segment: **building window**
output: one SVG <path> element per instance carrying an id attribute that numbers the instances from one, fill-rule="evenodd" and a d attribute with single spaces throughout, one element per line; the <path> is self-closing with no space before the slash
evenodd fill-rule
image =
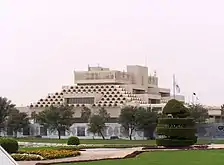
<path id="1" fill-rule="evenodd" d="M 9 136 L 13 136 L 13 129 L 9 127 L 7 129 L 7 135 Z"/>
<path id="2" fill-rule="evenodd" d="M 77 127 L 77 136 L 85 136 L 85 127 Z"/>
<path id="3" fill-rule="evenodd" d="M 40 127 L 40 135 L 43 136 L 47 136 L 47 128 L 43 126 L 44 127 Z"/>
<path id="4" fill-rule="evenodd" d="M 150 104 L 160 104 L 160 100 L 158 99 L 149 99 L 148 102 Z"/>
<path id="5" fill-rule="evenodd" d="M 78 98 L 67 98 L 66 100 L 67 104 L 94 104 L 94 97 L 82 97 Z"/>
<path id="6" fill-rule="evenodd" d="M 145 94 L 146 93 L 145 90 L 132 89 L 134 90 L 132 91 L 134 95 L 135 94 Z"/>
<path id="7" fill-rule="evenodd" d="M 26 136 L 30 135 L 30 128 L 29 127 L 25 127 L 24 129 L 23 127 L 23 135 L 28 135 Z"/>
<path id="8" fill-rule="evenodd" d="M 170 95 L 170 93 L 160 93 L 161 95 L 161 97 L 169 97 Z"/>
<path id="9" fill-rule="evenodd" d="M 144 85 L 144 77 L 142 75 L 142 85 Z"/>

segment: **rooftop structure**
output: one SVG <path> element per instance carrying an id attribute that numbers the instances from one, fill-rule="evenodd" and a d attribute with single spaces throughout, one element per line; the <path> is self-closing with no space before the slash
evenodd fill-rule
<path id="1" fill-rule="evenodd" d="M 48 107 L 51 105 L 59 105 L 65 103 L 75 107 L 85 106 L 100 107 L 118 107 L 131 104 L 137 106 L 137 105 L 158 104 L 165 103 L 173 97 L 170 94 L 170 89 L 164 88 L 160 88 L 158 85 L 158 78 L 155 72 L 153 75 L 149 74 L 148 67 L 135 65 L 128 65 L 126 71 L 111 70 L 108 68 L 104 68 L 99 66 L 93 67 L 88 66 L 88 71 L 74 71 L 74 83 L 70 86 L 63 86 L 61 91 L 50 94 L 44 98 L 41 98 L 37 103 L 29 105 L 32 108 L 37 108 Z M 184 102 L 185 100 L 184 96 L 176 96 L 175 98 L 179 100 Z"/>

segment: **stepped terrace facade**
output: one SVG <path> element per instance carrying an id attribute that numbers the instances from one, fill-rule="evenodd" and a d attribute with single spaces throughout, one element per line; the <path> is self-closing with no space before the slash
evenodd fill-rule
<path id="1" fill-rule="evenodd" d="M 131 65 L 127 65 L 127 71 L 122 71 L 110 70 L 109 68 L 97 67 L 88 67 L 88 71 L 74 71 L 74 84 L 70 86 L 63 86 L 61 91 L 49 94 L 35 103 L 30 105 L 30 108 L 33 110 L 39 111 L 51 105 L 58 105 L 66 103 L 75 108 L 73 109 L 79 109 L 84 106 L 90 107 L 92 109 L 103 107 L 109 109 L 120 109 L 120 107 L 128 105 L 140 106 L 141 105 L 158 105 L 165 103 L 173 97 L 170 94 L 170 89 L 164 88 L 160 88 L 158 85 L 158 78 L 155 73 L 152 75 L 148 75 L 148 68 L 143 66 Z M 176 96 L 176 100 L 177 99 L 184 102 L 184 96 Z M 119 115 L 119 112 L 116 114 Z"/>

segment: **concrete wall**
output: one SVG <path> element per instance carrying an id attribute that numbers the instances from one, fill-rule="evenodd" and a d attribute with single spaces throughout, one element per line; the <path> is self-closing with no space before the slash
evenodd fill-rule
<path id="1" fill-rule="evenodd" d="M 127 68 L 127 72 L 133 75 L 134 77 L 134 84 L 145 86 L 144 87 L 146 91 L 148 87 L 148 68 L 143 66 L 133 65 L 128 65 Z"/>
<path id="2" fill-rule="evenodd" d="M 199 139 L 214 140 L 223 140 L 224 138 L 224 123 L 212 123 L 210 124 L 201 124 L 197 125 L 197 135 Z M 92 133 L 88 132 L 88 124 L 86 123 L 74 123 L 71 127 L 69 131 L 66 132 L 65 136 L 60 137 L 63 138 L 67 138 L 71 136 L 77 136 L 82 139 L 90 139 L 94 138 L 97 139 L 101 139 L 102 137 L 98 135 L 93 135 Z M 104 132 L 103 133 L 106 139 L 108 139 L 112 136 L 117 136 L 122 139 L 128 139 L 128 132 L 126 132 L 120 124 L 116 123 L 106 123 L 106 128 Z M 31 130 L 32 134 L 29 136 L 33 136 L 40 135 L 40 125 L 38 124 L 32 124 L 31 126 Z M 141 131 L 134 131 L 133 134 L 133 139 L 139 140 L 144 139 L 144 133 Z M 52 132 L 48 130 L 47 135 L 48 136 L 42 136 L 42 138 L 58 138 L 58 135 L 56 131 Z M 85 136 L 78 136 L 78 129 L 82 127 L 85 131 Z M 18 137 L 27 137 L 22 135 L 22 134 L 23 133 L 18 133 Z"/>
<path id="3" fill-rule="evenodd" d="M 97 139 L 101 139 L 103 138 L 99 135 L 93 135 L 92 133 L 88 132 L 88 123 L 75 123 L 70 127 L 70 131 L 66 131 L 65 136 L 60 137 L 63 139 L 66 139 L 71 136 L 76 136 L 80 138 L 81 139 L 90 139 L 94 138 Z M 106 128 L 103 132 L 104 135 L 106 139 L 110 139 L 111 136 L 117 136 L 122 139 L 129 139 L 128 132 L 126 132 L 120 124 L 116 123 L 106 123 Z M 35 136 L 40 135 L 40 125 L 36 123 L 37 124 L 31 124 L 30 127 L 30 136 Z M 42 138 L 58 138 L 58 134 L 57 131 L 51 132 L 53 131 L 48 130 L 47 132 L 47 136 L 42 136 Z M 133 139 L 144 139 L 144 135 L 142 131 L 134 131 L 133 134 Z M 85 136 L 79 136 L 78 133 L 78 129 L 82 127 L 85 131 Z M 28 137 L 23 135 L 22 134 L 20 131 L 17 135 L 17 137 Z"/>
<path id="4" fill-rule="evenodd" d="M 0 145 L 0 165 L 18 165 L 18 163 L 4 150 Z"/>

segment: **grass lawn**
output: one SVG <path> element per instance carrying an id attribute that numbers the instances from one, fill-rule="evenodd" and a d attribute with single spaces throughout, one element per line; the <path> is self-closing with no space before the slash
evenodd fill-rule
<path id="1" fill-rule="evenodd" d="M 77 163 L 57 164 L 58 165 L 112 165 L 116 164 L 129 165 L 223 165 L 224 163 L 224 151 L 218 150 L 192 150 L 188 151 L 159 151 L 143 153 L 135 158 L 129 159 L 117 160 L 99 161 L 91 162 Z"/>
<path id="2" fill-rule="evenodd" d="M 131 140 L 133 141 L 127 140 L 120 140 L 122 139 L 116 140 L 107 140 L 95 139 L 97 140 L 89 139 L 80 139 L 80 143 L 83 144 L 132 144 L 149 145 L 153 145 L 155 144 L 155 140 Z M 21 142 L 32 142 L 49 143 L 66 143 L 67 141 L 67 139 L 54 139 L 36 138 L 18 138 L 17 140 Z M 199 140 L 198 143 L 199 144 L 207 144 L 211 142 L 209 141 L 203 140 Z M 224 144 L 224 140 L 220 140 L 216 141 L 213 141 L 213 143 L 222 144 Z"/>

